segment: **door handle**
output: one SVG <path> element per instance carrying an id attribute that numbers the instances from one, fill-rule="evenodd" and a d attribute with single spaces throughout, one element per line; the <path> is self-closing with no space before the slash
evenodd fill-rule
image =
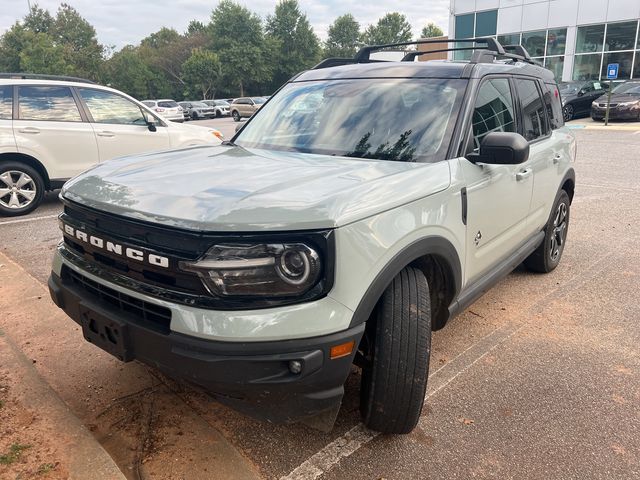
<path id="1" fill-rule="evenodd" d="M 523 170 L 520 170 L 522 171 L 516 173 L 516 180 L 518 181 L 522 181 L 529 177 L 532 173 L 532 169 L 531 168 L 527 168 Z"/>
<path id="2" fill-rule="evenodd" d="M 114 137 L 115 135 L 116 134 L 110 131 L 100 131 L 96 133 L 98 134 L 96 135 L 103 137 Z"/>
<path id="3" fill-rule="evenodd" d="M 558 164 L 562 157 L 563 156 L 559 153 L 557 154 L 555 154 L 553 158 L 553 164 Z"/>
<path id="4" fill-rule="evenodd" d="M 17 130 L 21 133 L 28 134 L 39 134 L 40 132 L 41 131 L 37 128 L 33 127 L 27 127 Z"/>

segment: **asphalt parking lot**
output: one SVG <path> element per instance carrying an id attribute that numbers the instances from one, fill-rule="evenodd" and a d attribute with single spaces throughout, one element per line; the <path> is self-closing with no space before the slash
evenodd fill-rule
<path id="1" fill-rule="evenodd" d="M 52 252 L 60 236 L 55 216 L 62 210 L 55 194 L 49 194 L 42 207 L 24 218 L 0 218 L 0 252 L 11 261 L 0 274 L 6 281 L 0 295 L 0 327 L 33 359 L 40 374 L 105 447 L 128 478 L 168 478 L 363 479 L 548 478 L 561 479 L 640 478 L 640 256 L 638 252 L 640 213 L 637 200 L 640 190 L 640 130 L 575 130 L 578 143 L 577 182 L 567 246 L 560 267 L 549 275 L 536 275 L 519 268 L 434 336 L 426 406 L 418 429 L 406 436 L 381 436 L 360 427 L 358 410 L 358 374 L 354 369 L 337 423 L 332 433 L 320 433 L 301 425 L 278 426 L 251 420 L 215 402 L 204 392 L 173 381 L 138 363 L 122 364 L 84 342 L 76 325 L 58 312 L 45 295 L 24 293 L 46 285 Z M 229 118 L 194 122 L 219 128 L 229 139 L 237 125 Z"/>

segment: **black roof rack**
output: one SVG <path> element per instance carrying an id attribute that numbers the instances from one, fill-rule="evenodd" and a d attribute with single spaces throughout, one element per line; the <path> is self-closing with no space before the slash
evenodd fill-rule
<path id="1" fill-rule="evenodd" d="M 430 51 L 414 51 L 406 53 L 401 62 L 413 62 L 416 57 L 428 54 L 458 51 L 474 51 L 469 63 L 491 63 L 497 59 L 504 58 L 539 65 L 536 61 L 532 60 L 525 48 L 519 45 L 503 46 L 493 37 L 481 37 L 477 38 L 453 39 L 422 39 L 414 41 L 362 47 L 353 58 L 348 59 L 342 58 L 327 58 L 312 68 L 318 69 L 350 64 L 379 62 L 383 60 L 373 60 L 369 57 L 373 52 L 395 47 L 425 44 L 446 44 L 453 43 L 458 44 L 471 43 L 471 46 L 465 47 L 444 48 Z M 515 52 L 507 54 L 507 50 Z"/>
<path id="2" fill-rule="evenodd" d="M 47 80 L 64 81 L 95 84 L 96 83 L 92 81 L 87 79 L 77 77 L 69 76 L 64 76 L 44 74 L 22 73 L 0 73 L 0 79 L 28 79 Z"/>

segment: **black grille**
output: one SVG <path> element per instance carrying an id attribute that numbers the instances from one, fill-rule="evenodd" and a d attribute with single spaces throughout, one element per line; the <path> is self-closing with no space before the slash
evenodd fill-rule
<path id="1" fill-rule="evenodd" d="M 141 300 L 119 292 L 111 288 L 107 287 L 84 276 L 65 266 L 63 266 L 61 277 L 64 282 L 71 285 L 77 289 L 83 291 L 89 298 L 116 308 L 134 322 L 139 323 L 165 334 L 170 334 L 170 329 L 171 313 L 170 309 Z"/>

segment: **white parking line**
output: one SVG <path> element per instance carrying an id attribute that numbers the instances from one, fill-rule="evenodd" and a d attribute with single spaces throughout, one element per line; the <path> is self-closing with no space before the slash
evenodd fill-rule
<path id="1" fill-rule="evenodd" d="M 315 480 L 328 471 L 342 459 L 351 455 L 380 434 L 380 433 L 368 429 L 360 423 L 327 445 L 300 465 L 287 475 L 279 480 Z M 439 368 L 429 375 L 429 386 L 425 398 L 425 402 L 502 343 L 507 340 L 525 324 L 508 325 L 491 332 L 459 354 L 451 361 Z"/>
<path id="2" fill-rule="evenodd" d="M 39 220 L 57 218 L 59 214 L 51 214 L 53 215 L 48 215 L 36 217 L 25 218 L 13 220 L 4 221 L 0 222 L 0 225 L 4 225 L 22 223 Z"/>

